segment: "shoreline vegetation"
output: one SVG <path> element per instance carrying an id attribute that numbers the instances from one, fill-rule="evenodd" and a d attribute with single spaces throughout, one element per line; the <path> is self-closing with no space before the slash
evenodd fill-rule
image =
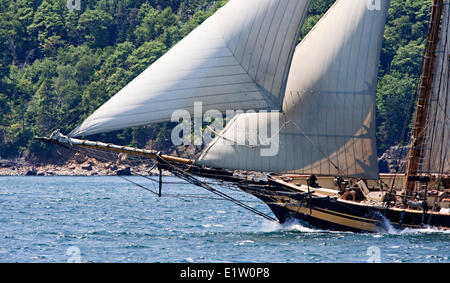
<path id="1" fill-rule="evenodd" d="M 0 175 L 52 174 L 85 175 L 113 175 L 116 170 L 101 162 L 93 160 L 89 171 L 89 165 L 61 157 L 54 152 L 54 148 L 35 140 L 35 136 L 47 136 L 56 128 L 67 134 L 91 113 L 126 85 L 228 1 L 226 0 L 201 0 L 197 1 L 185 0 L 172 1 L 168 0 L 148 1 L 140 0 L 106 1 L 83 0 L 81 10 L 68 10 L 65 1 L 35 0 L 4 0 L 0 6 Z M 377 152 L 381 157 L 380 172 L 393 171 L 401 168 L 398 157 L 389 153 L 391 146 L 407 142 L 402 137 L 404 122 L 410 115 L 410 102 L 416 91 L 422 65 L 431 4 L 430 0 L 392 0 L 385 31 L 379 71 L 378 89 L 376 98 Z M 175 149 L 169 138 L 175 123 L 161 123 L 92 136 L 92 140 L 140 148 L 150 148 L 166 153 L 176 152 L 181 156 L 179 147 Z M 303 38 L 336 0 L 313 0 L 299 38 Z M 113 164 L 118 168 L 127 167 L 123 164 Z M 147 171 L 147 167 L 135 170 Z"/>

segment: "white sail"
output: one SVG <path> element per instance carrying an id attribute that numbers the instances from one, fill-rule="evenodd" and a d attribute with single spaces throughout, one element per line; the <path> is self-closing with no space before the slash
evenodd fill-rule
<path id="1" fill-rule="evenodd" d="M 183 109 L 193 113 L 194 102 L 202 102 L 204 111 L 211 109 L 222 111 L 241 109 L 280 109 L 290 64 L 301 26 L 311 0 L 232 0 L 219 10 L 96 111 L 69 135 L 72 136 L 83 136 L 164 121 L 170 121 L 174 110 Z"/>
<path id="2" fill-rule="evenodd" d="M 375 138 L 375 103 L 377 84 L 377 75 L 383 35 L 389 4 L 388 0 L 373 1 L 359 0 L 338 0 L 301 43 L 296 48 L 289 76 L 283 107 L 283 113 L 279 114 L 280 124 L 278 155 L 272 156 L 262 156 L 260 147 L 243 146 L 241 142 L 233 145 L 220 142 L 224 136 L 245 140 L 245 136 L 249 136 L 244 119 L 252 119 L 259 120 L 258 114 L 242 114 L 234 120 L 240 127 L 229 125 L 225 130 L 202 154 L 196 163 L 203 165 L 223 168 L 285 173 L 289 172 L 328 175 L 341 175 L 364 178 L 378 179 L 378 171 Z"/>
<path id="3" fill-rule="evenodd" d="M 423 151 L 423 157 L 420 171 L 424 173 L 450 173 L 450 80 L 450 0 L 444 1 L 442 22 L 438 48 L 435 63 L 432 92 L 430 100 L 430 104 L 428 113 L 427 124 L 425 131 L 425 145 Z"/>

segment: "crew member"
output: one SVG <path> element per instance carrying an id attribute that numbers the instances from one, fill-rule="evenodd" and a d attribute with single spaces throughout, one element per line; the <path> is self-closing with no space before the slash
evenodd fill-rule
<path id="1" fill-rule="evenodd" d="M 315 175 L 311 175 L 307 180 L 307 183 L 309 187 L 316 188 L 320 188 L 320 186 L 317 182 L 317 177 Z"/>

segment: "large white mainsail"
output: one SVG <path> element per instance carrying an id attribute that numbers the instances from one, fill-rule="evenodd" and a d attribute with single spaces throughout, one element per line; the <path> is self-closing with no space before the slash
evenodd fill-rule
<path id="1" fill-rule="evenodd" d="M 438 49 L 435 63 L 432 92 L 430 102 L 427 120 L 427 125 L 425 131 L 425 143 L 423 151 L 422 165 L 420 171 L 424 173 L 450 173 L 450 80 L 450 0 L 444 0 L 443 13 Z"/>
<path id="2" fill-rule="evenodd" d="M 222 111 L 240 109 L 279 109 L 283 98 L 290 64 L 300 29 L 311 0 L 232 0 L 219 10 L 101 107 L 72 132 L 69 136 L 83 136 L 164 121 L 170 121 L 174 110 L 183 109 L 193 113 L 194 102 L 202 102 L 203 112 L 212 109 Z"/>
<path id="3" fill-rule="evenodd" d="M 225 137 L 237 137 L 240 141 L 250 136 L 244 119 L 259 120 L 259 116 L 264 114 L 244 114 L 235 118 L 232 122 L 240 126 L 229 125 L 205 150 L 196 162 L 201 165 L 231 169 L 239 169 L 269 172 L 289 172 L 328 175 L 341 175 L 373 179 L 378 179 L 378 171 L 375 138 L 375 101 L 377 85 L 377 75 L 383 35 L 390 0 L 369 1 L 363 0 L 338 0 L 301 43 L 296 48 L 288 80 L 282 113 L 278 114 L 280 119 L 279 146 L 278 154 L 274 156 L 262 156 L 261 148 L 242 145 L 242 143 L 229 144 L 220 141 Z"/>

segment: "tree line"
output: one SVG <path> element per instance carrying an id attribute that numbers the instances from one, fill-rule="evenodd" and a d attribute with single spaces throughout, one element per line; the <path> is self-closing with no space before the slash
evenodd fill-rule
<path id="1" fill-rule="evenodd" d="M 66 134 L 201 23 L 228 1 L 221 0 L 80 0 L 82 10 L 68 9 L 66 0 L 1 0 L 0 5 L 0 157 L 7 158 L 22 156 L 35 160 L 42 160 L 51 155 L 52 149 L 32 138 L 36 136 L 48 135 L 53 129 L 62 128 Z M 398 143 L 421 70 L 431 4 L 431 0 L 392 0 L 386 28 L 380 65 L 377 101 L 377 132 L 378 152 L 380 156 L 388 147 Z M 126 145 L 157 148 L 162 151 L 171 148 L 170 135 L 173 124 L 164 123 L 103 134 L 91 138 Z M 307 33 L 332 4 L 335 0 L 314 0 L 299 39 Z"/>

